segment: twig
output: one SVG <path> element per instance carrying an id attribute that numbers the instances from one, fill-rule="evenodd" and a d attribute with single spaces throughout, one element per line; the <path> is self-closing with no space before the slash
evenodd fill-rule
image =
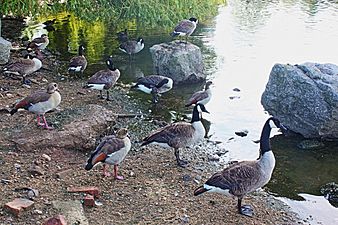
<path id="1" fill-rule="evenodd" d="M 142 114 L 116 114 L 114 115 L 118 117 L 116 118 L 128 118 L 141 117 L 144 115 Z"/>

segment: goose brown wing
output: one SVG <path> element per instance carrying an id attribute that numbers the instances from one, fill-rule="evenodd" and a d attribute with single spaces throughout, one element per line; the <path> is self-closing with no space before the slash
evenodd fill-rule
<path id="1" fill-rule="evenodd" d="M 189 98 L 188 103 L 193 104 L 197 103 L 197 102 L 202 100 L 208 97 L 208 94 L 204 91 L 199 91 L 195 93 L 190 97 L 190 100 Z"/>
<path id="2" fill-rule="evenodd" d="M 50 94 L 44 91 L 37 91 L 26 97 L 17 103 L 15 106 L 16 109 L 23 108 L 28 109 L 28 107 L 32 105 L 37 103 L 42 102 L 48 101 L 49 97 L 50 99 Z"/>
<path id="3" fill-rule="evenodd" d="M 185 33 L 193 29 L 194 29 L 194 25 L 191 21 L 187 20 L 184 20 L 180 22 L 175 28 L 175 32 L 183 32 Z"/>
<path id="4" fill-rule="evenodd" d="M 180 142 L 182 142 L 187 138 L 192 138 L 194 131 L 194 129 L 190 123 L 182 122 L 177 122 L 179 123 L 174 123 L 166 126 L 156 131 L 144 139 L 145 142 L 149 143 L 153 142 L 164 143 L 168 143 L 170 146 L 175 147 L 179 147 L 176 145 L 180 145 Z"/>
<path id="5" fill-rule="evenodd" d="M 113 154 L 114 153 L 120 150 L 124 147 L 125 147 L 125 144 L 123 140 L 115 137 L 109 136 L 103 140 L 98 147 L 99 148 L 101 152 L 103 152 L 107 155 Z"/>
<path id="6" fill-rule="evenodd" d="M 149 88 L 155 87 L 158 84 L 162 81 L 164 77 L 161 76 L 151 75 L 149 76 L 148 76 L 140 78 L 139 79 L 137 83 L 140 84 L 144 85 Z"/>
<path id="7" fill-rule="evenodd" d="M 70 60 L 69 67 L 83 66 L 84 67 L 87 65 L 87 61 L 85 57 L 81 56 L 76 56 L 74 57 Z"/>
<path id="8" fill-rule="evenodd" d="M 259 181 L 257 174 L 258 169 L 256 163 L 248 161 L 241 162 L 230 165 L 230 167 L 224 169 L 224 170 L 213 175 L 206 183 L 208 185 L 220 188 L 224 190 L 229 189 L 230 193 L 236 196 L 240 196 L 246 194 L 247 192 L 252 190 Z"/>
<path id="9" fill-rule="evenodd" d="M 101 70 L 97 72 L 89 79 L 87 83 L 94 84 L 105 84 L 110 87 L 107 88 L 109 88 L 113 85 L 115 84 L 119 77 L 120 76 L 119 73 L 112 71 L 108 69 L 104 70 Z"/>

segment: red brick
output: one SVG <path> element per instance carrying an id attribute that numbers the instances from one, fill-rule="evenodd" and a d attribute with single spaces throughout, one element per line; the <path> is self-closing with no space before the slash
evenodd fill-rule
<path id="1" fill-rule="evenodd" d="M 91 207 L 95 206 L 95 200 L 93 195 L 86 195 L 83 200 L 84 200 L 84 204 L 85 206 L 89 206 Z"/>
<path id="2" fill-rule="evenodd" d="M 33 201 L 23 198 L 17 198 L 12 201 L 5 204 L 4 208 L 13 214 L 17 216 L 19 216 L 19 213 L 25 209 L 32 207 L 34 203 Z"/>
<path id="3" fill-rule="evenodd" d="M 46 220 L 42 225 L 67 225 L 67 223 L 64 216 L 63 215 L 60 215 L 53 217 Z"/>
<path id="4" fill-rule="evenodd" d="M 73 193 L 85 193 L 90 194 L 97 198 L 98 196 L 99 198 L 99 192 L 100 192 L 98 188 L 93 186 L 90 186 L 86 187 L 77 187 L 67 188 L 68 192 Z"/>

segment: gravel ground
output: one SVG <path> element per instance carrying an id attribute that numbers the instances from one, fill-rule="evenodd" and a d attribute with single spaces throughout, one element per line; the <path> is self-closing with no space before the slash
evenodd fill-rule
<path id="1" fill-rule="evenodd" d="M 67 188 L 71 187 L 92 186 L 99 187 L 101 194 L 98 200 L 103 204 L 93 207 L 84 206 L 84 215 L 88 218 L 89 224 L 301 224 L 295 214 L 291 212 L 287 206 L 266 193 L 261 191 L 249 195 L 244 199 L 244 203 L 252 205 L 255 211 L 254 217 L 250 218 L 237 214 L 236 207 L 237 200 L 229 198 L 216 194 L 206 194 L 197 197 L 193 197 L 193 191 L 222 166 L 211 160 L 205 148 L 214 149 L 214 152 L 222 152 L 215 143 L 205 141 L 195 148 L 182 150 L 182 157 L 191 161 L 187 169 L 179 168 L 176 164 L 173 152 L 159 147 L 139 147 L 139 140 L 153 130 L 166 124 L 162 121 L 153 119 L 145 113 L 142 117 L 128 117 L 120 118 L 97 138 L 97 142 L 105 135 L 120 127 L 128 127 L 130 131 L 133 145 L 132 150 L 120 167 L 120 173 L 125 176 L 125 180 L 119 181 L 109 178 L 102 177 L 101 172 L 102 167 L 98 166 L 88 172 L 83 167 L 91 150 L 79 149 L 61 149 L 48 147 L 36 149 L 23 150 L 19 149 L 10 140 L 14 133 L 24 137 L 28 134 L 41 135 L 48 131 L 37 127 L 33 115 L 27 112 L 21 112 L 12 116 L 8 115 L 6 110 L 16 101 L 32 91 L 45 87 L 48 82 L 58 82 L 63 100 L 58 110 L 46 116 L 47 120 L 58 130 L 65 124 L 69 123 L 76 118 L 80 118 L 87 104 L 97 104 L 103 106 L 117 114 L 142 114 L 142 106 L 128 97 L 128 88 L 119 85 L 112 90 L 113 101 L 98 100 L 96 92 L 82 89 L 82 81 L 60 76 L 56 68 L 62 64 L 54 56 L 50 55 L 44 61 L 44 68 L 32 76 L 35 80 L 30 87 L 23 87 L 19 81 L 0 76 L 0 159 L 1 171 L 0 176 L 1 206 L 17 197 L 27 197 L 27 193 L 22 188 L 33 188 L 39 191 L 39 195 L 33 199 L 35 203 L 33 208 L 26 210 L 17 218 L 0 207 L 0 224 L 41 224 L 48 218 L 59 213 L 53 206 L 52 202 L 56 200 L 82 200 L 84 195 L 68 193 Z M 38 165 L 42 171 L 42 175 L 32 175 L 30 171 L 33 165 Z"/>

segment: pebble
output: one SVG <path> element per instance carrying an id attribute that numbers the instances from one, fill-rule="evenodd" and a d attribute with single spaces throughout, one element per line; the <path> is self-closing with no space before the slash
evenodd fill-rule
<path id="1" fill-rule="evenodd" d="M 48 161 L 51 161 L 51 157 L 50 156 L 46 154 L 42 154 L 42 157 Z"/>
<path id="2" fill-rule="evenodd" d="M 31 86 L 26 84 L 22 84 L 22 87 L 29 89 L 31 88 Z"/>
<path id="3" fill-rule="evenodd" d="M 192 177 L 190 175 L 186 174 L 184 175 L 183 175 L 182 179 L 184 180 L 182 181 L 188 182 L 192 180 Z"/>
<path id="4" fill-rule="evenodd" d="M 44 213 L 40 210 L 36 210 L 38 209 L 34 210 L 35 213 L 41 215 Z"/>
<path id="5" fill-rule="evenodd" d="M 246 130 L 236 131 L 235 133 L 237 136 L 244 137 L 248 135 L 249 131 L 245 129 Z"/>

